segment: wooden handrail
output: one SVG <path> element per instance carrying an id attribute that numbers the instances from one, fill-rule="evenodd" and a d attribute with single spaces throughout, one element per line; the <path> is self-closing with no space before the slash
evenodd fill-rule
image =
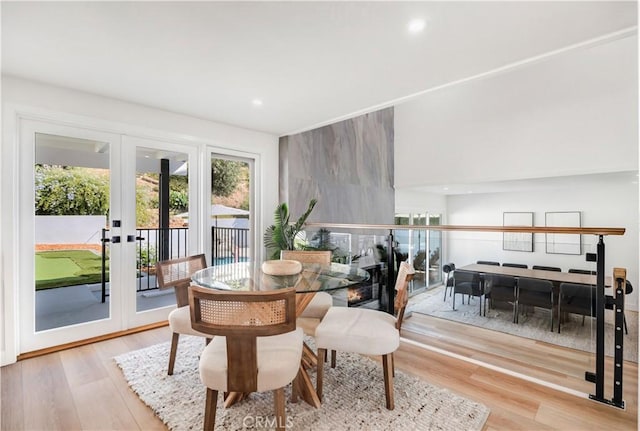
<path id="1" fill-rule="evenodd" d="M 380 230 L 380 229 L 389 230 L 401 229 L 406 230 L 418 230 L 451 231 L 497 232 L 513 232 L 536 233 L 571 234 L 615 235 L 624 235 L 626 228 L 600 227 L 551 227 L 537 226 L 533 227 L 529 226 L 481 226 L 459 225 L 421 225 L 423 226 L 409 225 L 373 224 L 355 224 L 333 223 L 306 223 L 304 227 L 313 228 L 363 229 Z"/>

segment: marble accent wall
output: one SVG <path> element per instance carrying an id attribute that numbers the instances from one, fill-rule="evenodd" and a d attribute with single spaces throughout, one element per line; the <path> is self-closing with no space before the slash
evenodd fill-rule
<path id="1" fill-rule="evenodd" d="M 280 202 L 288 202 L 292 216 L 296 218 L 306 210 L 309 200 L 316 197 L 318 202 L 308 221 L 336 223 L 392 224 L 394 220 L 394 107 L 384 109 L 303 133 L 280 138 Z"/>

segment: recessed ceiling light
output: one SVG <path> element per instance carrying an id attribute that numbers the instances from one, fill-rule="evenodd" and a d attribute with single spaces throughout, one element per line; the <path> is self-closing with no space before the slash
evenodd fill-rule
<path id="1" fill-rule="evenodd" d="M 253 105 L 256 106 L 262 106 L 263 104 L 262 100 L 260 99 L 253 99 L 252 102 Z"/>
<path id="2" fill-rule="evenodd" d="M 446 191 L 450 189 L 448 187 L 444 187 L 444 188 L 442 189 Z"/>
<path id="3" fill-rule="evenodd" d="M 409 22 L 408 27 L 409 32 L 414 33 L 418 33 L 424 30 L 426 23 L 424 19 L 414 19 Z"/>

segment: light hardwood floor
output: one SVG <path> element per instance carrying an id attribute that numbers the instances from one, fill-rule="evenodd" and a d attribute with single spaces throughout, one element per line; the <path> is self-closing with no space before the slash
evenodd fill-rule
<path id="1" fill-rule="evenodd" d="M 171 339 L 169 329 L 164 327 L 25 360 L 1 369 L 1 430 L 147 430 L 164 429 L 163 425 L 129 388 L 112 358 L 116 355 Z M 629 407 L 624 411 L 556 391 L 476 365 L 428 351 L 404 342 L 395 356 L 396 367 L 421 377 L 435 385 L 441 386 L 486 405 L 492 410 L 484 429 L 489 430 L 633 430 L 637 429 L 637 395 L 625 396 Z M 435 336 L 418 334 L 420 322 L 413 316 L 408 321 L 403 335 L 428 344 Z M 626 389 L 633 385 L 637 390 L 637 367 L 634 381 L 625 381 Z"/>

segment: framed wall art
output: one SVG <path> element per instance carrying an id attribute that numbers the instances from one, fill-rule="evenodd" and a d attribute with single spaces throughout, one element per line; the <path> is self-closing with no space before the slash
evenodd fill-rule
<path id="1" fill-rule="evenodd" d="M 551 254 L 565 254 L 578 255 L 582 254 L 581 239 L 581 234 L 558 234 L 546 233 L 546 253 Z M 568 211 L 564 212 L 545 212 L 545 226 L 550 227 L 581 227 L 581 212 L 577 211 Z"/>
<path id="2" fill-rule="evenodd" d="M 533 233 L 519 232 L 503 232 L 503 250 L 519 251 L 528 252 L 533 252 Z M 503 226 L 522 226 L 533 227 L 533 212 L 503 212 Z"/>

